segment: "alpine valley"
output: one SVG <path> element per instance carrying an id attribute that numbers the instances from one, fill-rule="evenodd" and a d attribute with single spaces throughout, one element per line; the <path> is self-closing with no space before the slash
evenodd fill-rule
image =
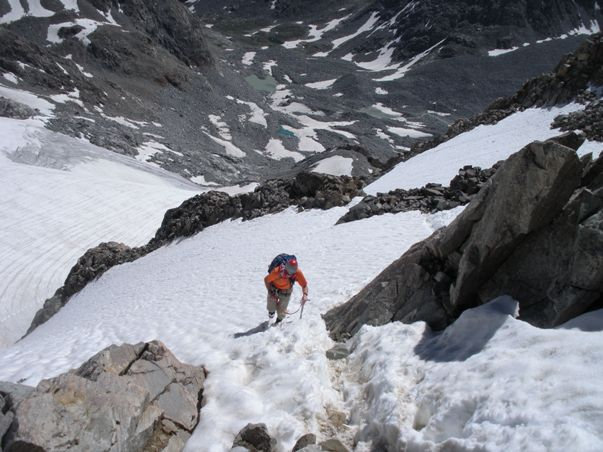
<path id="1" fill-rule="evenodd" d="M 603 13 L 595 0 L 0 0 L 0 451 L 252 451 L 603 451 L 603 156 Z M 264 279 L 269 262 L 280 253 L 295 254 L 308 283 L 310 301 L 302 303 L 300 285 L 295 285 L 285 320 L 277 324 L 268 315 Z"/>

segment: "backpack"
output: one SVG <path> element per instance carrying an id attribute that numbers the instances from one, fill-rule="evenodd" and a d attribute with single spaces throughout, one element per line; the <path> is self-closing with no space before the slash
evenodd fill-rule
<path id="1" fill-rule="evenodd" d="M 268 268 L 268 273 L 271 273 L 276 267 L 283 266 L 291 259 L 296 259 L 297 261 L 296 256 L 283 253 L 278 255 L 273 259 Z M 294 283 L 295 279 L 295 274 L 291 275 L 290 274 L 289 280 L 290 279 L 292 284 Z"/>

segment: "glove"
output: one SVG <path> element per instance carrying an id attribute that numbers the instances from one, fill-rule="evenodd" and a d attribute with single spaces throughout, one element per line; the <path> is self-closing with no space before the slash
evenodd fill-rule
<path id="1" fill-rule="evenodd" d="M 308 296 L 307 294 L 303 294 L 302 296 L 301 303 L 304 304 L 308 301 Z"/>

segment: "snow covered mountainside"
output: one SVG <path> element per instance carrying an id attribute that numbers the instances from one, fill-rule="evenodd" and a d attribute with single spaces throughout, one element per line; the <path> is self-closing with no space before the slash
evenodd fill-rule
<path id="1" fill-rule="evenodd" d="M 265 1 L 186 1 L 145 2 L 138 0 L 19 1 L 0 0 L 0 96 L 15 99 L 14 89 L 37 93 L 55 106 L 56 117 L 47 124 L 52 130 L 89 139 L 92 143 L 167 169 L 206 187 L 254 182 L 319 165 L 320 160 L 337 156 L 347 159 L 336 168 L 357 175 L 374 175 L 402 156 L 418 139 L 440 133 L 454 120 L 477 113 L 496 98 L 512 94 L 526 79 L 551 69 L 563 54 L 574 49 L 584 36 L 600 30 L 601 11 L 596 2 L 556 0 L 554 5 L 513 1 L 482 6 L 455 0 L 442 7 L 435 1 L 369 2 L 356 0 L 309 2 L 295 0 Z"/>
<path id="2" fill-rule="evenodd" d="M 164 0 L 0 0 L 0 305 L 0 451 L 304 451 L 598 451 L 603 449 L 603 364 L 603 44 L 600 5 L 589 0 L 519 1 L 437 1 Z M 302 308 L 296 286 L 285 320 L 277 325 L 268 317 L 264 279 L 269 261 L 280 252 L 295 253 L 309 283 L 310 301 Z"/>
<path id="3" fill-rule="evenodd" d="M 507 297 L 467 312 L 441 334 L 420 323 L 365 327 L 345 345 L 350 355 L 342 361 L 330 361 L 325 354 L 333 345 L 320 315 L 349 299 L 406 249 L 452 220 L 463 208 L 431 215 L 414 212 L 385 215 L 334 226 L 349 207 L 339 207 L 327 210 L 287 211 L 246 221 L 236 220 L 217 224 L 192 237 L 161 248 L 133 262 L 114 267 L 73 297 L 57 314 L 17 344 L 0 351 L 0 379 L 32 385 L 76 366 L 107 345 L 161 339 L 182 361 L 208 369 L 200 420 L 184 450 L 199 451 L 228 451 L 237 433 L 249 422 L 265 422 L 279 452 L 289 450 L 301 435 L 312 431 L 320 441 L 335 437 L 353 450 L 537 450 L 576 447 L 592 452 L 601 448 L 603 435 L 596 413 L 603 397 L 598 384 L 601 333 L 600 310 L 583 316 L 558 329 L 541 330 L 517 319 L 517 303 Z M 562 111 L 525 110 L 494 126 L 478 127 L 447 143 L 449 151 L 434 149 L 398 165 L 391 173 L 409 168 L 438 167 L 482 163 L 486 130 L 495 130 L 490 139 L 510 135 L 544 139 L 559 132 L 547 128 L 554 114 L 584 108 L 572 104 Z M 302 318 L 292 314 L 281 327 L 268 327 L 266 320 L 265 291 L 262 280 L 267 262 L 283 249 L 296 254 L 310 283 L 311 299 Z M 524 144 L 519 138 L 494 157 L 505 158 Z M 579 152 L 603 149 L 603 143 L 589 142 Z M 399 178 L 387 184 L 389 189 L 406 182 Z M 290 312 L 298 308 L 296 291 Z M 585 371 L 584 362 L 594 363 Z"/>
<path id="4" fill-rule="evenodd" d="M 0 118 L 0 166 L 3 201 L 0 205 L 2 232 L 0 236 L 0 271 L 2 282 L 0 292 L 0 347 L 9 345 L 24 335 L 41 303 L 60 287 L 74 263 L 85 250 L 103 241 L 119 241 L 135 246 L 144 244 L 152 237 L 160 224 L 164 210 L 199 192 L 199 188 L 183 178 L 87 143 L 46 129 L 41 119 L 17 120 Z"/>

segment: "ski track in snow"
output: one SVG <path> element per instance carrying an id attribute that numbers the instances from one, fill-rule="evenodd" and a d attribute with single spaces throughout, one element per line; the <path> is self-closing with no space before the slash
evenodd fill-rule
<path id="1" fill-rule="evenodd" d="M 79 365 L 93 354 L 110 344 L 160 339 L 184 362 L 205 365 L 210 372 L 205 389 L 206 403 L 202 409 L 201 421 L 187 447 L 191 451 L 222 451 L 229 448 L 236 433 L 248 422 L 265 422 L 283 450 L 289 450 L 300 435 L 310 431 L 318 433 L 330 423 L 329 416 L 344 409 L 339 393 L 330 386 L 331 370 L 324 351 L 332 346 L 320 314 L 333 305 L 345 301 L 413 243 L 434 231 L 429 217 L 416 212 L 374 217 L 366 221 L 333 226 L 348 209 L 336 208 L 328 211 L 285 212 L 246 222 L 230 221 L 208 228 L 194 237 L 158 250 L 135 262 L 113 268 L 80 292 L 54 317 L 20 342 L 0 352 L 0 380 L 18 381 L 33 384 Z M 284 251 L 296 254 L 309 282 L 310 299 L 301 321 L 297 315 L 287 318 L 285 325 L 254 334 L 254 329 L 267 319 L 263 281 L 268 263 L 273 256 Z M 297 309 L 301 292 L 297 288 L 290 305 L 290 311 Z M 455 215 L 449 211 L 446 221 Z"/>
<path id="2" fill-rule="evenodd" d="M 70 269 L 86 249 L 107 241 L 120 241 L 132 246 L 142 245 L 150 239 L 160 224 L 166 209 L 176 206 L 196 193 L 193 186 L 188 187 L 176 177 L 160 170 L 153 174 L 136 161 L 96 147 L 84 142 L 45 130 L 39 122 L 2 119 L 0 129 L 3 137 L 11 136 L 0 144 L 0 172 L 2 179 L 3 195 L 0 207 L 0 346 L 5 346 L 22 336 L 42 303 L 62 285 Z"/>

